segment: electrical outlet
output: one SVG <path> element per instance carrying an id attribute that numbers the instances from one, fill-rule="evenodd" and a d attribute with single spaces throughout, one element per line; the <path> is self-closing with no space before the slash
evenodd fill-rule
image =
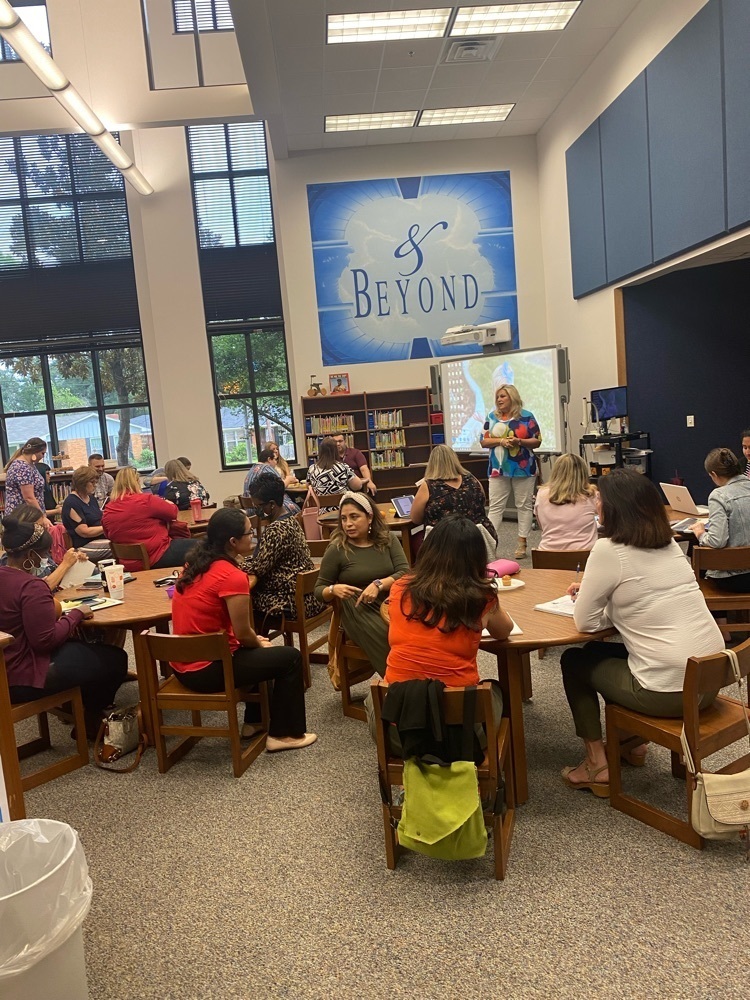
<path id="1" fill-rule="evenodd" d="M 686 425 L 689 429 L 695 426 L 694 415 L 687 415 L 686 418 Z"/>

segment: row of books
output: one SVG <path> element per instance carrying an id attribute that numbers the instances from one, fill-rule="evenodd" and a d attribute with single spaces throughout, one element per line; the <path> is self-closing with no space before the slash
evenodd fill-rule
<path id="1" fill-rule="evenodd" d="M 326 435 L 355 430 L 354 417 L 352 414 L 337 414 L 328 416 L 305 416 L 305 433 L 308 435 Z"/>
<path id="2" fill-rule="evenodd" d="M 308 435 L 306 439 L 307 458 L 313 457 L 317 457 L 319 446 L 325 435 L 320 435 L 310 436 Z M 354 437 L 350 434 L 344 434 L 345 443 L 347 447 L 354 447 Z"/>
<path id="3" fill-rule="evenodd" d="M 395 468 L 402 468 L 406 466 L 404 452 L 400 450 L 390 449 L 383 451 L 374 452 L 370 453 L 371 465 L 373 471 L 380 469 Z"/>
<path id="4" fill-rule="evenodd" d="M 398 430 L 371 432 L 369 435 L 369 445 L 370 449 L 400 448 L 405 448 L 406 444 L 405 433 L 403 429 L 396 429 Z"/>
<path id="5" fill-rule="evenodd" d="M 402 410 L 381 411 L 368 411 L 368 430 L 396 428 L 403 426 Z"/>

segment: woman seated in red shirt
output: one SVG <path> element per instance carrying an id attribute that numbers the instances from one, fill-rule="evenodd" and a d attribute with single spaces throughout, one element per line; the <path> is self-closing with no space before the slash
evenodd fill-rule
<path id="1" fill-rule="evenodd" d="M 188 553 L 196 543 L 189 537 L 171 537 L 170 532 L 186 528 L 177 520 L 178 510 L 176 505 L 149 492 L 143 493 L 137 472 L 128 466 L 117 473 L 110 500 L 102 512 L 102 524 L 107 538 L 112 542 L 126 544 L 143 544 L 147 552 L 151 568 L 157 569 L 182 566 Z M 125 570 L 136 571 L 143 568 L 138 560 L 124 560 Z"/>
<path id="2" fill-rule="evenodd" d="M 50 553 L 51 537 L 42 520 L 31 524 L 10 516 L 3 520 L 3 544 L 7 557 L 7 564 L 0 567 L 0 630 L 13 636 L 14 640 L 4 651 L 11 702 L 18 703 L 35 699 L 76 686 L 80 687 L 85 711 L 87 736 L 92 739 L 96 736 L 103 710 L 113 702 L 117 689 L 126 680 L 127 654 L 120 648 L 105 644 L 75 641 L 73 634 L 82 621 L 92 617 L 92 612 L 75 609 L 58 618 L 59 608 L 46 581 L 33 574 Z"/>
<path id="3" fill-rule="evenodd" d="M 238 567 L 238 562 L 249 555 L 252 545 L 252 528 L 244 512 L 234 508 L 223 508 L 216 513 L 209 523 L 205 539 L 197 544 L 189 555 L 185 570 L 177 581 L 172 610 L 174 633 L 181 635 L 203 634 L 222 631 L 227 634 L 232 655 L 235 682 L 239 686 L 250 686 L 262 681 L 273 680 L 270 709 L 270 721 L 266 749 L 270 752 L 307 747 L 318 739 L 315 734 L 305 732 L 306 722 L 301 653 L 293 647 L 272 646 L 266 638 L 257 635 L 252 626 L 248 576 Z M 211 662 L 171 663 L 182 684 L 196 692 L 209 693 L 224 690 L 224 678 L 222 661 Z M 248 705 L 245 710 L 244 737 L 250 737 L 258 731 L 256 705 Z"/>

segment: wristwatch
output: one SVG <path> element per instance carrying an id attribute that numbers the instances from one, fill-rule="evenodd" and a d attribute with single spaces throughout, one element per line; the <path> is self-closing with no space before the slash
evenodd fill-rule
<path id="1" fill-rule="evenodd" d="M 373 581 L 373 585 L 377 587 L 379 591 L 381 590 L 383 585 L 381 579 L 377 579 Z"/>

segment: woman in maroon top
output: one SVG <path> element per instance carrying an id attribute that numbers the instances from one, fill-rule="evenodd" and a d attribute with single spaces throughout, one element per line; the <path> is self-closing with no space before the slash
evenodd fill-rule
<path id="1" fill-rule="evenodd" d="M 164 568 L 182 566 L 188 553 L 195 543 L 190 537 L 170 537 L 170 526 L 176 523 L 183 527 L 177 520 L 178 510 L 176 505 L 149 492 L 143 494 L 136 470 L 128 467 L 120 470 L 117 474 L 109 503 L 105 507 L 102 513 L 102 523 L 106 537 L 112 542 L 126 544 L 143 544 L 147 552 L 151 568 Z M 143 568 L 138 560 L 124 560 L 125 570 L 136 571 Z"/>
<path id="2" fill-rule="evenodd" d="M 12 704 L 31 700 L 72 687 L 80 687 L 85 710 L 87 735 L 94 739 L 104 709 L 113 703 L 116 691 L 127 677 L 127 654 L 120 648 L 104 644 L 80 642 L 72 640 L 76 627 L 84 620 L 92 617 L 92 612 L 76 609 L 58 618 L 58 608 L 46 581 L 33 575 L 33 571 L 50 552 L 51 536 L 42 523 L 30 524 L 10 516 L 3 520 L 3 543 L 7 556 L 7 565 L 0 567 L 0 630 L 12 635 L 15 639 L 5 650 L 6 669 Z"/>

